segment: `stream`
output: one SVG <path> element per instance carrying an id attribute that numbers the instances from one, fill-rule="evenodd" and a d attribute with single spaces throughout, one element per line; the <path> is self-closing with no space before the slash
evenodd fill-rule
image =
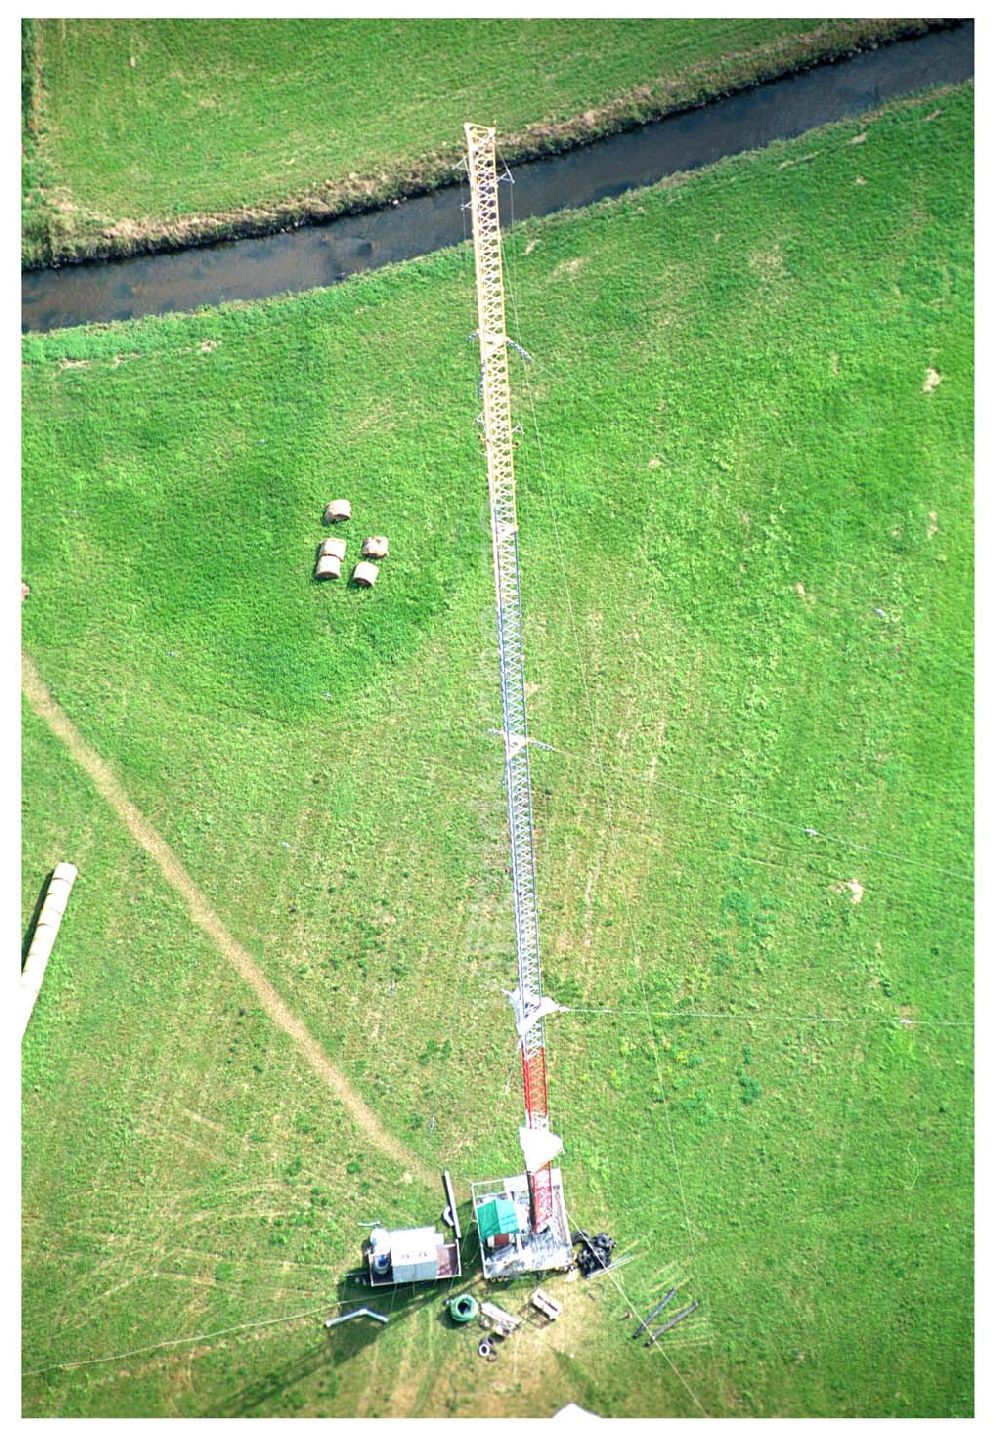
<path id="1" fill-rule="evenodd" d="M 584 206 L 803 132 L 866 112 L 892 98 L 970 79 L 974 73 L 974 23 L 966 22 L 771 81 L 711 103 L 569 151 L 512 168 L 516 219 Z M 22 331 L 38 331 L 180 311 L 237 300 L 250 300 L 334 285 L 354 274 L 417 257 L 464 241 L 468 222 L 457 184 L 369 212 L 276 234 L 111 261 L 88 262 L 22 273 Z"/>

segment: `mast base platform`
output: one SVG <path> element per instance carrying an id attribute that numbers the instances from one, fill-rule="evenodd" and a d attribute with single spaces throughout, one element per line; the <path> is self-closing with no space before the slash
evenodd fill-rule
<path id="1" fill-rule="evenodd" d="M 551 1170 L 552 1194 L 552 1218 L 543 1231 L 536 1234 L 530 1231 L 530 1202 L 526 1175 L 470 1184 L 475 1215 L 478 1224 L 480 1207 L 491 1201 L 508 1201 L 513 1203 L 524 1229 L 486 1238 L 480 1233 L 480 1249 L 484 1276 L 489 1280 L 517 1278 L 526 1274 L 568 1270 L 573 1264 L 574 1253 L 564 1200 L 561 1171 L 553 1166 Z"/>

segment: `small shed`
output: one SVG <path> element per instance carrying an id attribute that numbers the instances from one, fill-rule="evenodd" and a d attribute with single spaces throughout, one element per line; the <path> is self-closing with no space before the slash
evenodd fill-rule
<path id="1" fill-rule="evenodd" d="M 364 540 L 361 551 L 364 557 L 369 558 L 383 559 L 388 555 L 389 545 L 387 537 L 379 535 L 369 537 Z"/>
<path id="2" fill-rule="evenodd" d="M 479 1205 L 476 1212 L 477 1223 L 480 1239 L 489 1243 L 499 1237 L 508 1239 L 520 1232 L 521 1225 L 515 1203 L 508 1198 L 495 1197 Z"/>
<path id="3" fill-rule="evenodd" d="M 443 1236 L 430 1227 L 392 1231 L 390 1241 L 391 1264 L 393 1283 L 401 1283 L 434 1280 L 438 1277 L 438 1248 L 444 1244 Z"/>
<path id="4" fill-rule="evenodd" d="M 345 499 L 339 499 L 328 502 L 324 511 L 323 521 L 327 524 L 340 522 L 351 518 L 351 503 Z"/>
<path id="5" fill-rule="evenodd" d="M 321 553 L 317 561 L 315 569 L 315 579 L 322 580 L 340 579 L 342 566 L 341 558 L 331 553 Z"/>
<path id="6" fill-rule="evenodd" d="M 342 539 L 332 537 L 323 541 L 320 548 L 320 556 L 327 555 L 333 556 L 342 561 L 346 558 L 346 542 Z"/>
<path id="7" fill-rule="evenodd" d="M 362 561 L 356 565 L 353 572 L 352 579 L 355 583 L 370 587 L 376 582 L 379 571 L 378 566 L 372 561 Z"/>

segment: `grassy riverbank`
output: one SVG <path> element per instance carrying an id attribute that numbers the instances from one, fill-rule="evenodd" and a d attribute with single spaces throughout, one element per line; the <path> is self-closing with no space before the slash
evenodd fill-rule
<path id="1" fill-rule="evenodd" d="M 924 21 L 770 20 L 449 20 L 445 21 L 71 20 L 26 21 L 25 57 L 32 90 L 25 148 L 23 253 L 26 264 L 115 255 L 271 230 L 413 193 L 453 178 L 465 119 L 500 119 L 509 160 L 571 145 L 815 61 L 928 25 Z"/>
<path id="2" fill-rule="evenodd" d="M 468 1333 L 438 1324 L 439 1303 L 395 1300 L 391 1325 L 322 1340 L 321 1312 L 334 1306 L 366 1220 L 431 1221 L 441 1202 L 385 1145 L 373 1147 L 47 726 L 29 711 L 25 748 L 25 913 L 54 859 L 73 858 L 81 873 L 25 1046 L 24 1406 L 29 1415 L 547 1415 L 570 1399 L 606 1415 L 964 1416 L 972 1412 L 971 948 L 972 88 L 966 85 L 580 212 L 527 222 L 510 236 L 511 327 L 537 359 L 515 382 L 531 732 L 558 749 L 533 756 L 546 988 L 573 1010 L 551 1024 L 552 1104 L 574 1220 L 610 1230 L 636 1259 L 602 1284 L 553 1283 L 565 1311 L 553 1328 L 528 1328 L 485 1370 Z M 498 989 L 512 980 L 488 537 L 478 440 L 471 256 L 458 249 L 302 297 L 24 339 L 26 647 L 56 700 L 266 977 L 407 1151 L 465 1182 L 511 1169 L 520 1114 L 509 1013 Z M 310 581 L 324 502 L 351 497 L 350 555 L 367 531 L 388 533 L 393 550 L 371 594 Z M 655 1284 L 684 1276 L 702 1307 L 657 1353 L 630 1341 L 623 1297 L 647 1308 Z"/>

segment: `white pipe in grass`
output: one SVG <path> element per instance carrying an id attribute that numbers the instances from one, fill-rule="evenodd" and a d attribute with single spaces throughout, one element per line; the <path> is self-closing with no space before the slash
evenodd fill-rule
<path id="1" fill-rule="evenodd" d="M 54 870 L 34 932 L 21 976 L 21 1033 L 22 1039 L 41 989 L 46 967 L 60 927 L 70 892 L 78 872 L 76 866 L 67 862 L 60 862 Z"/>

